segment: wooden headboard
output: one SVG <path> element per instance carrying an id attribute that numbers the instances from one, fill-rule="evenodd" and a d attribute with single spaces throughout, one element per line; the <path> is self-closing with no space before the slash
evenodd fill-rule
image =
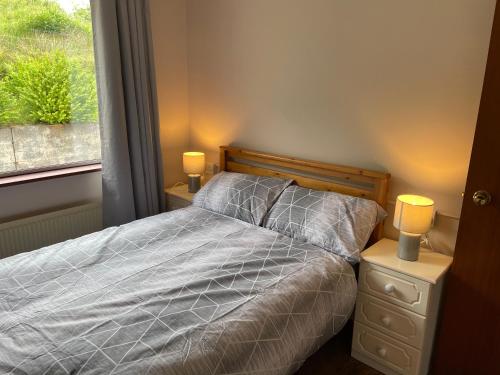
<path id="1" fill-rule="evenodd" d="M 254 151 L 235 147 L 220 146 L 220 169 L 224 171 L 236 172 L 264 176 L 274 176 L 292 179 L 300 186 L 317 190 L 331 191 L 373 200 L 386 209 L 388 185 L 390 174 L 376 171 L 321 162 L 306 160 L 285 156 Z M 383 222 L 373 231 L 372 240 L 379 240 L 383 234 Z"/>

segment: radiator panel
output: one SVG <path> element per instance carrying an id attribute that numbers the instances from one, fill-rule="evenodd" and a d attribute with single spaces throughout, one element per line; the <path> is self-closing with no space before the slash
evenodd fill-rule
<path id="1" fill-rule="evenodd" d="M 90 203 L 65 209 L 0 224 L 0 258 L 4 258 L 22 252 L 34 250 L 39 248 L 97 231 L 102 229 L 102 208 L 100 203 Z"/>

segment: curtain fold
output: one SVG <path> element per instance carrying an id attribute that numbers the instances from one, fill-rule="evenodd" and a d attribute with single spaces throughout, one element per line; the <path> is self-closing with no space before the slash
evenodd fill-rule
<path id="1" fill-rule="evenodd" d="M 159 141 L 159 127 L 151 33 L 147 0 L 90 0 L 93 26 L 97 85 L 99 99 L 102 157 L 103 219 L 104 226 L 118 225 L 161 212 L 164 207 L 164 201 L 161 151 Z"/>

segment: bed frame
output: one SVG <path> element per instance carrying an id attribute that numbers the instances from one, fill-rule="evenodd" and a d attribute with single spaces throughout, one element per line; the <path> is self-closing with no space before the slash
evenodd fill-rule
<path id="1" fill-rule="evenodd" d="M 273 176 L 292 179 L 300 186 L 317 190 L 322 190 L 335 192 L 373 200 L 386 209 L 388 186 L 390 177 L 389 173 L 380 172 L 364 169 L 314 161 L 244 149 L 235 147 L 220 146 L 220 170 L 227 171 L 252 174 L 262 176 Z M 383 235 L 383 223 L 380 223 L 373 232 L 370 242 L 380 240 Z"/>

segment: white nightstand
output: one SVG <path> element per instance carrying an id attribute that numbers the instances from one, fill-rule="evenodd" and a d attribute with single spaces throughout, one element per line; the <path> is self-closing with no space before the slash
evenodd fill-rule
<path id="1" fill-rule="evenodd" d="M 166 207 L 166 211 L 171 211 L 177 209 L 186 207 L 191 205 L 194 193 L 188 193 L 188 184 L 181 184 L 165 189 Z"/>
<path id="2" fill-rule="evenodd" d="M 441 293 L 445 274 L 452 262 L 452 258 L 442 254 L 421 249 L 418 261 L 412 262 L 402 260 L 397 257 L 397 242 L 387 239 L 383 239 L 362 253 L 362 259 L 359 273 L 358 290 L 352 346 L 352 356 L 357 359 L 386 374 L 427 374 L 431 355 Z"/>

